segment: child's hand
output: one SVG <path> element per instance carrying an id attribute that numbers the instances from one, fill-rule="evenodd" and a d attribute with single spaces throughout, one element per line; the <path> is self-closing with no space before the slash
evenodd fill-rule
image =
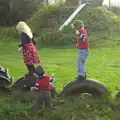
<path id="1" fill-rule="evenodd" d="M 54 76 L 54 73 L 52 73 L 51 76 Z"/>
<path id="2" fill-rule="evenodd" d="M 76 44 L 76 47 L 78 47 L 78 44 Z"/>
<path id="3" fill-rule="evenodd" d="M 18 51 L 22 52 L 23 48 L 24 47 L 21 47 L 17 49 Z"/>
<path id="4" fill-rule="evenodd" d="M 77 29 L 75 32 L 76 35 L 79 35 L 79 31 Z"/>
<path id="5" fill-rule="evenodd" d="M 34 91 L 34 87 L 31 87 L 30 91 Z"/>
<path id="6" fill-rule="evenodd" d="M 55 73 L 52 73 L 50 79 L 51 84 L 53 82 L 54 82 L 55 79 L 54 74 Z"/>

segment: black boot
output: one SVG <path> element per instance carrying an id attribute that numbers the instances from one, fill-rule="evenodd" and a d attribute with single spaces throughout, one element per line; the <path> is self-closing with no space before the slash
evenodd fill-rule
<path id="1" fill-rule="evenodd" d="M 78 75 L 76 79 L 79 80 L 86 80 L 86 77 L 79 75 Z"/>
<path id="2" fill-rule="evenodd" d="M 29 76 L 33 76 L 34 72 L 35 72 L 35 69 L 34 65 L 26 65 L 28 70 L 29 71 L 27 75 Z"/>
<path id="3" fill-rule="evenodd" d="M 86 71 L 85 73 L 85 80 L 87 78 Z"/>

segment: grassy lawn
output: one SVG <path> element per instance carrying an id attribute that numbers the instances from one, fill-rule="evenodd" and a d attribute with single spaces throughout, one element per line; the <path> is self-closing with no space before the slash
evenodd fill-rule
<path id="1" fill-rule="evenodd" d="M 119 113 L 119 109 L 117 108 L 113 108 L 105 105 L 106 102 L 99 100 L 91 100 L 87 99 L 85 100 L 78 97 L 74 98 L 67 98 L 65 104 L 58 107 L 56 111 L 53 113 L 41 111 L 35 114 L 31 115 L 32 116 L 32 120 L 39 120 L 37 119 L 44 120 L 72 120 L 70 116 L 76 116 L 76 120 L 119 120 L 120 118 Z M 91 47 L 89 56 L 86 63 L 87 67 L 87 73 L 88 77 L 96 79 L 104 83 L 112 93 L 113 97 L 116 93 L 116 86 L 119 87 L 120 69 L 119 70 L 120 64 L 120 57 L 119 52 L 120 50 L 119 45 L 116 45 L 117 42 L 112 44 L 109 42 L 111 45 L 105 44 L 107 43 L 103 44 L 106 46 L 98 47 Z M 44 67 L 46 71 L 46 74 L 50 75 L 52 72 L 55 73 L 56 80 L 55 83 L 56 86 L 58 91 L 60 92 L 66 84 L 75 79 L 75 78 L 77 74 L 77 58 L 78 50 L 75 48 L 68 48 L 63 47 L 65 48 L 60 47 L 62 48 L 39 48 L 37 49 L 41 58 L 41 63 Z M 23 63 L 22 55 L 17 51 L 17 43 L 11 42 L 0 42 L 0 64 L 8 68 L 12 76 L 14 76 L 16 81 L 19 77 L 20 77 L 28 71 Z M 20 109 L 17 113 L 17 111 L 13 113 L 16 117 L 10 119 L 16 119 L 21 120 L 24 118 L 21 116 L 17 116 L 20 111 Z M 85 108 L 86 104 L 90 104 L 90 110 L 86 110 Z M 117 104 L 111 100 L 110 100 L 110 104 L 111 103 Z M 18 103 L 16 104 L 19 107 Z M 12 109 L 10 106 L 10 110 Z"/>
<path id="2" fill-rule="evenodd" d="M 96 79 L 104 83 L 112 92 L 112 93 L 116 92 L 114 90 L 117 85 L 119 86 L 120 71 L 119 66 L 120 68 L 120 57 L 119 53 L 120 49 L 118 46 L 113 46 L 109 47 L 105 46 L 107 47 L 95 48 L 91 48 L 90 51 L 89 56 L 86 62 L 87 70 L 87 75 L 88 77 Z M 56 80 L 55 83 L 57 87 L 58 91 L 59 91 L 68 83 L 72 80 L 74 80 L 77 74 L 77 61 L 78 49 L 74 48 L 57 48 L 59 49 L 53 48 L 44 48 L 40 49 L 39 47 L 38 51 L 41 58 L 41 63 L 44 67 L 46 71 L 46 74 L 50 75 L 52 72 L 55 73 Z M 22 54 L 17 51 L 17 45 L 15 42 L 14 45 L 11 41 L 11 43 L 4 42 L 3 44 L 1 41 L 0 48 L 0 64 L 4 66 L 5 67 L 9 68 L 11 75 L 15 77 L 15 81 L 16 80 L 20 77 L 28 71 L 23 63 Z"/>
<path id="3" fill-rule="evenodd" d="M 120 18 L 113 13 L 102 7 L 93 8 L 89 7 L 85 7 L 75 19 L 79 19 L 83 21 L 88 32 L 90 41 L 90 51 L 89 56 L 86 62 L 87 73 L 87 77 L 95 79 L 105 84 L 111 93 L 112 96 L 108 97 L 110 98 L 102 99 L 84 98 L 80 96 L 77 96 L 62 98 L 56 96 L 52 99 L 54 103 L 59 103 L 60 98 L 66 102 L 65 103 L 57 106 L 56 110 L 53 112 L 48 111 L 43 109 L 37 112 L 31 108 L 35 105 L 35 95 L 32 94 L 32 92 L 26 94 L 25 92 L 21 94 L 15 91 L 11 94 L 5 97 L 0 94 L 0 120 L 120 120 L 120 105 L 119 100 L 115 100 L 115 96 L 118 91 L 120 84 L 120 46 L 120 37 L 119 33 L 120 29 Z M 38 41 L 37 48 L 41 59 L 41 63 L 44 67 L 47 75 L 51 75 L 51 73 L 54 73 L 56 78 L 55 83 L 58 93 L 70 82 L 76 78 L 77 74 L 77 63 L 78 49 L 75 48 L 75 45 L 71 45 L 71 44 L 76 42 L 72 40 L 76 37 L 72 34 L 71 27 L 67 29 L 61 33 L 56 31 L 58 28 L 68 17 L 69 12 L 72 13 L 73 9 L 64 9 L 64 7 L 60 9 L 55 9 L 59 6 L 48 6 L 48 7 L 38 10 L 34 17 L 26 22 L 31 26 L 33 32 L 37 34 L 36 36 Z M 15 81 L 24 75 L 27 71 L 26 67 L 23 62 L 22 54 L 17 51 L 18 41 L 12 39 L 18 39 L 15 28 L 14 27 L 10 28 L 4 28 L 0 27 L 0 65 L 6 68 L 9 68 L 10 75 L 14 77 Z M 43 45 L 53 45 L 60 44 L 62 47 L 43 47 Z M 19 101 L 24 99 L 23 98 L 27 99 L 27 102 L 23 104 Z M 65 44 L 69 43 L 70 45 L 62 46 L 65 42 Z M 53 23 L 49 24 L 51 20 Z M 55 19 L 55 23 L 54 23 L 53 18 Z M 42 46 L 43 48 L 39 47 Z"/>

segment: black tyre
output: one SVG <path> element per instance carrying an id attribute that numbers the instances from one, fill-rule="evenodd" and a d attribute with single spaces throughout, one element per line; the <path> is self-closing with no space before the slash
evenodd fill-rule
<path id="1" fill-rule="evenodd" d="M 82 80 L 84 81 L 79 80 L 75 80 L 70 83 L 66 86 L 64 88 L 60 94 L 60 96 L 69 96 L 76 95 L 84 93 L 88 93 L 92 95 L 93 96 L 97 96 L 101 97 L 108 96 L 108 91 L 106 87 L 101 83 L 98 81 L 88 78 L 87 80 Z"/>
<path id="2" fill-rule="evenodd" d="M 25 77 L 27 78 L 22 77 L 15 82 L 12 87 L 14 90 L 14 88 L 17 89 L 24 90 L 22 89 L 30 90 L 31 87 L 34 86 L 37 78 L 37 76 L 33 75 L 35 76 L 31 76 Z"/>
<path id="3" fill-rule="evenodd" d="M 116 100 L 120 100 L 120 91 L 116 94 L 115 98 L 116 96 Z"/>
<path id="4" fill-rule="evenodd" d="M 6 86 L 10 84 L 10 80 L 5 76 L 5 73 L 0 71 L 0 87 L 2 87 Z"/>
<path id="5" fill-rule="evenodd" d="M 25 84 L 23 80 L 25 78 L 23 77 L 19 79 L 13 84 L 12 88 L 19 89 L 23 89 L 24 88 L 24 84 Z"/>

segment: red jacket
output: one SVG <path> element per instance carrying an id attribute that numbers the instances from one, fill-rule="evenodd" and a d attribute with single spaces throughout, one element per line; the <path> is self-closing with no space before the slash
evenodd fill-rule
<path id="1" fill-rule="evenodd" d="M 47 91 L 51 90 L 50 80 L 49 82 L 50 78 L 50 76 L 45 76 L 41 79 L 38 79 L 36 82 L 37 86 L 38 84 L 40 88 L 40 90 L 49 90 Z"/>
<path id="2" fill-rule="evenodd" d="M 77 39 L 77 45 L 78 43 L 77 48 L 82 49 L 88 49 L 89 47 L 89 41 L 87 31 L 84 29 L 83 29 L 79 31 L 79 36 Z M 84 34 L 86 38 L 85 42 L 83 42 L 82 38 L 80 38 L 81 33 L 82 34 Z"/>

